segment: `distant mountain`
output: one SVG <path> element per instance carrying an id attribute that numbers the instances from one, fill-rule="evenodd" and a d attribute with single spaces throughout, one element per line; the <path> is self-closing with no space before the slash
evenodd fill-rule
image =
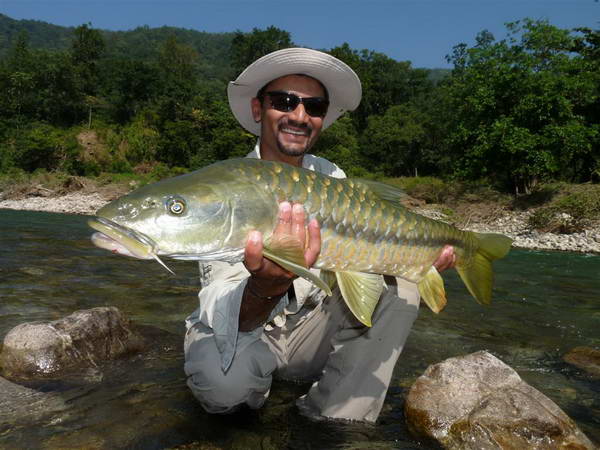
<path id="1" fill-rule="evenodd" d="M 175 36 L 178 42 L 186 44 L 195 49 L 200 55 L 200 68 L 201 76 L 206 79 L 214 78 L 227 79 L 231 76 L 229 51 L 232 40 L 235 36 L 235 32 L 219 33 L 211 33 L 181 28 L 164 26 L 159 28 L 151 28 L 147 26 L 143 26 L 127 31 L 117 31 L 101 30 L 106 43 L 106 58 L 118 58 L 148 60 L 156 57 L 161 44 L 169 37 Z M 69 48 L 75 27 L 65 27 L 34 20 L 16 20 L 0 13 L 0 58 L 6 55 L 22 31 L 27 31 L 30 47 L 39 49 L 52 50 L 65 50 Z M 450 74 L 451 69 L 443 69 L 429 69 L 428 77 L 436 84 Z"/>
<path id="2" fill-rule="evenodd" d="M 435 84 L 437 84 L 444 79 L 450 76 L 452 71 L 452 69 L 441 68 L 437 68 L 435 69 L 428 69 L 429 71 L 428 78 Z"/>
<path id="3" fill-rule="evenodd" d="M 50 24 L 45 22 L 33 20 L 16 20 L 0 13 L 0 57 L 4 56 L 14 43 L 21 31 L 26 31 L 29 37 L 30 47 L 51 50 L 57 50 L 66 49 L 69 45 L 73 30 L 73 27 L 64 27 Z"/>
<path id="4" fill-rule="evenodd" d="M 189 45 L 199 53 L 201 62 L 201 70 L 208 78 L 228 76 L 229 64 L 229 48 L 235 33 L 211 33 L 172 27 L 151 28 L 146 25 L 129 31 L 115 31 L 101 30 L 106 43 L 106 58 L 149 59 L 155 57 L 161 44 L 169 37 L 175 36 L 178 42 Z M 16 20 L 0 13 L 0 58 L 6 55 L 22 31 L 27 31 L 30 47 L 39 49 L 52 50 L 67 50 L 70 46 L 74 27 L 63 27 L 36 20 Z"/>

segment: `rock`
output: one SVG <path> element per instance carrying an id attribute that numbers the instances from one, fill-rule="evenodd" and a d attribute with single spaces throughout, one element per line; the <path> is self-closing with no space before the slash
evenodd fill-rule
<path id="1" fill-rule="evenodd" d="M 409 430 L 416 436 L 436 441 L 446 449 L 550 449 L 554 448 L 593 449 L 593 445 L 574 423 L 556 404 L 522 380 L 514 370 L 487 352 L 481 351 L 469 355 L 448 359 L 441 363 L 430 366 L 411 388 L 405 406 L 405 414 Z"/>
<path id="2" fill-rule="evenodd" d="M 77 311 L 62 319 L 50 322 L 29 322 L 16 326 L 5 336 L 0 361 L 4 374 L 7 378 L 19 380 L 60 375 L 66 371 L 94 367 L 102 361 L 113 359 L 131 352 L 140 351 L 143 347 L 143 339 L 140 334 L 133 330 L 130 323 L 116 307 L 99 307 L 86 310 Z"/>
<path id="3" fill-rule="evenodd" d="M 563 356 L 564 361 L 575 366 L 589 374 L 595 377 L 600 377 L 600 350 L 587 347 L 576 347 Z"/>
<path id="4" fill-rule="evenodd" d="M 57 414 L 68 408 L 64 400 L 60 395 L 52 393 L 43 393 L 11 382 L 1 377 L 0 378 L 0 412 L 0 424 L 5 424 L 12 423 L 18 420 L 25 422 L 31 422 L 52 414 Z"/>

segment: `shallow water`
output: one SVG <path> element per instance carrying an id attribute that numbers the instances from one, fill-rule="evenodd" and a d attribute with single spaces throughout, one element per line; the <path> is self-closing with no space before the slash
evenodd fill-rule
<path id="1" fill-rule="evenodd" d="M 262 410 L 221 417 L 209 417 L 199 408 L 184 383 L 182 347 L 185 317 L 196 307 L 198 283 L 195 263 L 168 261 L 178 276 L 171 276 L 155 262 L 127 259 L 96 248 L 89 241 L 91 230 L 86 225 L 86 217 L 62 214 L 0 210 L 0 339 L 14 326 L 25 321 L 58 319 L 78 309 L 107 305 L 117 306 L 137 323 L 143 325 L 154 344 L 148 352 L 86 372 L 79 381 L 49 382 L 33 385 L 43 398 L 23 414 L 0 414 L 0 448 L 165 448 L 195 442 L 198 448 L 425 448 L 408 435 L 401 410 L 409 385 L 431 364 L 450 357 L 486 349 L 516 369 L 523 378 L 557 403 L 595 443 L 600 443 L 600 382 L 562 362 L 562 356 L 575 346 L 600 347 L 600 256 L 554 252 L 512 251 L 507 258 L 496 263 L 496 288 L 492 307 L 477 306 L 453 273 L 445 275 L 449 305 L 438 317 L 423 307 L 396 370 L 384 409 L 377 425 L 314 423 L 298 415 L 293 400 L 306 391 L 307 386 L 275 382 L 270 399 Z"/>

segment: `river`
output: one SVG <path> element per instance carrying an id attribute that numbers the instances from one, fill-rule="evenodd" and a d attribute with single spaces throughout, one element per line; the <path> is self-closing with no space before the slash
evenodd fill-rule
<path id="1" fill-rule="evenodd" d="M 513 367 L 524 379 L 557 403 L 597 445 L 600 441 L 600 381 L 563 362 L 561 356 L 576 346 L 600 347 L 600 255 L 513 250 L 508 257 L 495 263 L 496 281 L 492 307 L 477 306 L 454 273 L 445 274 L 449 306 L 437 316 L 423 306 L 396 369 L 383 412 L 377 425 L 315 423 L 299 415 L 293 401 L 309 387 L 275 381 L 270 398 L 262 410 L 219 417 L 208 416 L 200 409 L 184 383 L 182 346 L 185 316 L 196 307 L 198 286 L 196 265 L 192 262 L 169 261 L 177 276 L 173 276 L 153 261 L 141 261 L 113 255 L 92 246 L 85 216 L 25 211 L 0 210 L 0 341 L 11 328 L 25 321 L 55 320 L 80 309 L 109 305 L 118 307 L 134 321 L 144 326 L 154 343 L 148 352 L 87 371 L 80 380 L 51 381 L 30 385 L 54 401 L 33 411 L 0 420 L 0 448 L 168 448 L 195 442 L 198 448 L 424 448 L 410 437 L 404 424 L 402 406 L 410 384 L 431 364 L 447 358 L 486 349 Z"/>

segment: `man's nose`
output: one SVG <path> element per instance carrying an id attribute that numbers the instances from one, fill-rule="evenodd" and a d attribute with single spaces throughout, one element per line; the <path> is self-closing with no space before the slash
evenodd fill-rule
<path id="1" fill-rule="evenodd" d="M 303 103 L 299 103 L 297 107 L 291 112 L 290 113 L 290 118 L 295 121 L 299 122 L 308 123 L 310 116 L 307 114 Z"/>

